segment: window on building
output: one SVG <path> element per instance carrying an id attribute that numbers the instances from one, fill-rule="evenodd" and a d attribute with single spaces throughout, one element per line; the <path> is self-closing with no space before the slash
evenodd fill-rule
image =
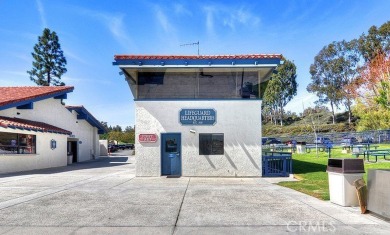
<path id="1" fill-rule="evenodd" d="M 131 85 L 133 90 L 137 90 L 135 94 L 135 99 L 262 99 L 268 80 L 271 68 L 186 68 L 185 70 L 175 69 L 171 69 L 143 71 L 138 72 L 138 77 L 134 78 L 135 83 Z"/>
<path id="2" fill-rule="evenodd" d="M 165 147 L 165 152 L 170 153 L 174 153 L 178 152 L 178 148 L 176 139 L 169 138 L 166 140 Z"/>
<path id="3" fill-rule="evenodd" d="M 36 136 L 34 135 L 11 133 L 0 132 L 0 154 L 35 154 L 36 152 Z"/>
<path id="4" fill-rule="evenodd" d="M 224 134 L 199 134 L 199 154 L 202 155 L 223 155 L 224 153 Z"/>

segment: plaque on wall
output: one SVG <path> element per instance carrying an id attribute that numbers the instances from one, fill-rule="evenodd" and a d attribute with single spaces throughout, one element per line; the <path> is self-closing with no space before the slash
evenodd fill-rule
<path id="1" fill-rule="evenodd" d="M 139 138 L 138 139 L 140 143 L 153 143 L 157 142 L 157 138 L 158 139 L 156 134 L 139 134 Z"/>
<path id="2" fill-rule="evenodd" d="M 183 125 L 214 125 L 216 122 L 216 111 L 213 109 L 181 109 L 179 113 L 179 122 Z"/>

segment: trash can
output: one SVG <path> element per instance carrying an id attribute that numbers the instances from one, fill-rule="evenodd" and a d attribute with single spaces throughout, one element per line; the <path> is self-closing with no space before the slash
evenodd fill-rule
<path id="1" fill-rule="evenodd" d="M 297 142 L 296 147 L 297 153 L 300 154 L 305 154 L 306 152 L 306 142 Z"/>
<path id="2" fill-rule="evenodd" d="M 68 165 L 73 163 L 73 154 L 72 153 L 68 153 L 67 158 L 67 163 Z"/>
<path id="3" fill-rule="evenodd" d="M 343 206 L 359 206 L 359 203 L 354 182 L 355 180 L 363 178 L 364 170 L 364 164 L 363 159 L 343 159 L 329 158 L 327 168 L 329 183 L 330 202 Z"/>
<path id="4" fill-rule="evenodd" d="M 171 171 L 171 175 L 177 175 L 177 168 L 176 170 L 178 163 L 177 165 L 178 156 L 177 158 L 177 153 L 170 153 L 169 156 L 171 165 L 170 166 Z"/>

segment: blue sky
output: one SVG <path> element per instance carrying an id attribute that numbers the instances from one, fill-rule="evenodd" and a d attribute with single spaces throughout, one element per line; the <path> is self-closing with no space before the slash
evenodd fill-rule
<path id="1" fill-rule="evenodd" d="M 298 70 L 298 95 L 286 106 L 289 111 L 301 112 L 303 106 L 311 106 L 316 97 L 306 92 L 307 85 L 310 81 L 309 67 L 315 56 L 322 47 L 334 41 L 356 38 L 374 24 L 379 26 L 390 19 L 390 1 L 386 0 L 368 1 L 359 0 L 339 1 L 328 0 L 322 1 L 275 0 L 241 1 L 184 1 L 83 0 L 52 1 L 46 0 L 0 0 L 0 86 L 18 86 L 35 85 L 30 80 L 26 71 L 32 69 L 32 48 L 45 27 L 57 32 L 68 63 L 67 67 L 68 71 L 61 79 L 68 85 L 76 86 L 65 103 L 74 105 L 83 104 L 98 120 L 107 121 L 109 125 L 134 126 L 134 105 L 133 98 L 127 85 L 117 67 L 112 66 L 114 54 L 197 54 L 197 48 L 189 46 L 181 48 L 180 44 L 200 41 L 200 54 L 206 55 L 227 54 L 279 53 L 294 61 Z"/>

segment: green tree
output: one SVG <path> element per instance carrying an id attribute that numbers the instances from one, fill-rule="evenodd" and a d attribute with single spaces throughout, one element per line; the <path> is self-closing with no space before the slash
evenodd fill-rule
<path id="1" fill-rule="evenodd" d="M 373 130 L 390 129 L 390 110 L 385 108 L 378 104 L 372 103 L 372 105 L 367 105 L 363 103 L 358 99 L 356 104 L 353 108 L 353 114 L 359 118 L 356 129 L 358 131 Z"/>
<path id="2" fill-rule="evenodd" d="M 381 87 L 383 87 L 379 90 L 379 94 L 375 99 L 375 101 L 385 109 L 390 110 L 390 85 L 389 81 L 381 81 Z"/>
<path id="3" fill-rule="evenodd" d="M 108 139 L 109 128 L 107 124 L 107 122 L 101 121 L 102 126 L 105 128 L 106 133 L 102 134 L 99 135 L 99 139 L 105 140 Z"/>
<path id="4" fill-rule="evenodd" d="M 358 72 L 358 65 L 360 58 L 357 48 L 358 43 L 356 39 L 349 42 L 344 41 L 335 42 L 335 52 L 332 65 L 336 77 L 338 76 L 340 77 L 336 80 L 340 80 L 342 88 L 340 91 L 342 96 L 342 102 L 348 112 L 348 123 L 351 124 L 352 112 L 352 104 L 354 96 L 355 90 L 355 85 L 357 80 Z"/>
<path id="5" fill-rule="evenodd" d="M 277 68 L 276 73 L 272 74 L 271 79 L 268 84 L 267 88 L 264 95 L 264 100 L 265 104 L 269 106 L 273 109 L 275 114 L 278 112 L 280 116 L 280 125 L 283 126 L 283 118 L 284 108 L 292 98 L 296 95 L 297 91 L 297 87 L 298 85 L 296 81 L 296 67 L 294 63 L 286 59 L 283 64 Z"/>
<path id="6" fill-rule="evenodd" d="M 133 131 L 131 132 L 125 132 L 122 134 L 121 141 L 127 143 L 135 143 L 135 132 Z"/>
<path id="7" fill-rule="evenodd" d="M 376 58 L 378 54 L 383 54 L 390 51 L 390 20 L 379 27 L 373 26 L 369 29 L 367 35 L 363 33 L 358 40 L 358 47 L 361 54 L 365 61 L 368 62 Z"/>
<path id="8" fill-rule="evenodd" d="M 34 51 L 32 54 L 34 60 L 32 64 L 33 68 L 26 72 L 30 75 L 30 79 L 38 85 L 43 86 L 48 86 L 52 85 L 57 86 L 63 86 L 66 84 L 60 81 L 62 75 L 68 71 L 65 67 L 67 62 L 60 45 L 58 37 L 55 31 L 51 32 L 49 28 L 44 28 L 42 36 L 38 36 L 38 43 L 34 47 Z"/>
<path id="9" fill-rule="evenodd" d="M 122 132 L 122 127 L 118 125 L 117 125 L 111 128 L 113 129 L 110 129 L 114 132 Z"/>
<path id="10" fill-rule="evenodd" d="M 114 131 L 112 131 L 108 133 L 108 140 L 111 141 L 115 140 L 116 141 L 121 141 L 121 138 L 122 132 Z"/>
<path id="11" fill-rule="evenodd" d="M 263 103 L 264 104 L 263 113 L 265 115 L 268 113 L 270 116 L 271 123 L 277 124 L 277 107 L 278 109 L 277 102 L 277 98 L 278 94 L 280 91 L 280 87 L 278 82 L 274 80 L 271 80 L 268 84 L 267 88 L 264 94 Z"/>
<path id="12" fill-rule="evenodd" d="M 124 132 L 133 132 L 136 130 L 131 126 L 126 126 Z"/>
<path id="13" fill-rule="evenodd" d="M 312 82 L 307 86 L 307 90 L 312 93 L 315 93 L 323 103 L 329 102 L 331 107 L 333 125 L 335 122 L 335 108 L 338 108 L 342 101 L 344 96 L 343 91 L 344 82 L 342 77 L 340 76 L 340 72 L 342 69 L 340 66 L 340 62 L 338 59 L 338 47 L 336 41 L 327 46 L 323 47 L 320 52 L 316 55 L 314 59 L 314 64 L 310 65 L 310 70 L 311 78 Z"/>

